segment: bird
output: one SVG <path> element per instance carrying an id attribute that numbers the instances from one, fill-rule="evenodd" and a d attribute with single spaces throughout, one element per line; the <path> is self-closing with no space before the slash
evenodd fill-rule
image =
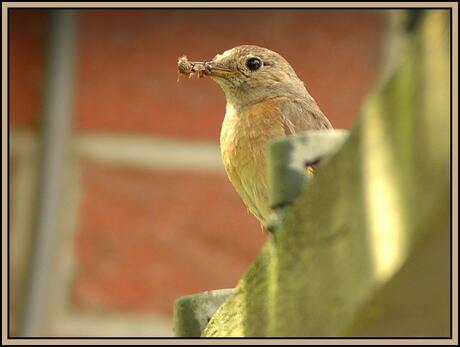
<path id="1" fill-rule="evenodd" d="M 218 84 L 225 94 L 226 106 L 220 134 L 220 151 L 225 170 L 230 181 L 248 209 L 260 222 L 263 229 L 266 229 L 271 211 L 267 170 L 267 145 L 275 139 L 310 130 L 332 129 L 332 125 L 286 59 L 278 53 L 269 49 L 254 45 L 241 45 L 217 54 L 211 61 L 189 61 L 185 55 L 178 60 L 178 73 L 190 76 L 208 77 Z M 313 174 L 314 169 L 310 168 L 309 174 Z"/>

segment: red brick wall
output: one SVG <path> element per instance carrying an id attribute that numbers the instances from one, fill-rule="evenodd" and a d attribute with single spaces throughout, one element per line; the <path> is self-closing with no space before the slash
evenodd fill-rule
<path id="1" fill-rule="evenodd" d="M 209 80 L 195 80 L 176 82 L 176 58 L 184 53 L 195 59 L 210 59 L 217 53 L 240 44 L 255 44 L 267 47 L 279 52 L 290 62 L 336 128 L 349 127 L 358 110 L 361 98 L 372 84 L 379 61 L 382 19 L 378 13 L 370 11 L 336 10 L 142 10 L 82 10 L 80 28 L 76 129 L 143 133 L 172 136 L 201 137 L 216 140 L 224 108 L 223 93 Z M 11 11 L 11 118 L 14 125 L 35 124 L 37 120 L 42 73 L 46 26 L 46 11 Z"/>
<path id="2" fill-rule="evenodd" d="M 14 10 L 10 10 L 9 21 L 9 92 L 9 101 L 10 111 L 9 118 L 11 127 L 21 126 L 34 127 L 38 126 L 38 118 L 42 105 L 42 96 L 45 73 L 44 69 L 45 59 L 47 19 L 46 11 Z"/>
<path id="3" fill-rule="evenodd" d="M 233 287 L 254 257 L 265 238 L 256 220 L 248 215 L 231 186 L 223 175 L 215 174 L 172 172 L 138 172 L 131 170 L 110 168 L 85 162 L 83 180 L 86 191 L 81 204 L 81 223 L 77 239 L 77 255 L 80 261 L 75 290 L 75 299 L 81 305 L 123 310 L 135 310 L 144 311 L 159 310 L 170 314 L 174 299 L 181 295 L 213 289 Z"/>
<path id="4" fill-rule="evenodd" d="M 383 21 L 380 14 L 368 11 L 337 10 L 82 10 L 80 20 L 78 68 L 74 129 L 75 135 L 87 132 L 140 135 L 212 141 L 217 144 L 225 103 L 222 91 L 209 80 L 182 79 L 177 84 L 176 59 L 184 54 L 193 59 L 210 59 L 216 54 L 239 44 L 257 44 L 278 51 L 289 61 L 336 128 L 349 128 L 358 111 L 361 100 L 374 81 L 378 68 Z M 77 263 L 72 293 L 73 303 L 78 306 L 106 310 L 171 312 L 174 298 L 194 292 L 233 286 L 257 254 L 266 239 L 254 218 L 249 215 L 223 174 L 203 172 L 199 173 L 122 168 L 90 161 L 79 161 L 82 169 L 80 210 L 75 246 Z M 22 127 L 37 128 L 43 91 L 47 17 L 45 11 L 12 11 L 10 18 L 10 124 L 12 128 Z"/>

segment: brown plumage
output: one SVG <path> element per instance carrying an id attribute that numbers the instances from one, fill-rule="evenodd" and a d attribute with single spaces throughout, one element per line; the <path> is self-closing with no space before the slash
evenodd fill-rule
<path id="1" fill-rule="evenodd" d="M 190 62 L 181 58 L 179 72 L 189 75 L 198 73 L 198 77 L 208 76 L 220 85 L 225 94 L 227 103 L 225 116 L 222 126 L 220 140 L 222 157 L 226 171 L 230 180 L 249 210 L 253 214 L 265 225 L 270 212 L 266 166 L 266 156 L 267 144 L 273 139 L 307 130 L 332 129 L 331 125 L 292 68 L 282 56 L 270 50 L 256 46 L 245 45 L 236 47 L 218 55 L 208 62 Z M 307 171 L 314 172 L 309 167 Z"/>

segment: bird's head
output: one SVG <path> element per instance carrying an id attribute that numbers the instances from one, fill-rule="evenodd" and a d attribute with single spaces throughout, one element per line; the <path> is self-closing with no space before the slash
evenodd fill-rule
<path id="1" fill-rule="evenodd" d="M 300 80 L 291 66 L 282 56 L 275 52 L 265 48 L 249 45 L 244 45 L 233 48 L 215 56 L 211 61 L 203 62 L 204 69 L 202 74 L 209 77 L 219 84 L 226 96 L 227 102 L 237 107 L 242 106 L 278 96 L 299 97 L 304 96 L 306 92 L 303 82 Z"/>

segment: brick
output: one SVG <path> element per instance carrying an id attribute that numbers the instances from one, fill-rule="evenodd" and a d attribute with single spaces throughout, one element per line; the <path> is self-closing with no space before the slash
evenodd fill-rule
<path id="1" fill-rule="evenodd" d="M 11 127 L 21 127 L 36 128 L 38 124 L 42 105 L 43 84 L 44 80 L 45 46 L 47 30 L 47 11 L 39 10 L 9 9 L 9 105 L 10 109 L 9 118 Z"/>
<path id="2" fill-rule="evenodd" d="M 76 242 L 76 275 L 73 288 L 73 302 L 80 307 L 100 310 L 135 311 L 141 312 L 157 311 L 172 314 L 173 302 L 177 297 L 206 290 L 233 287 L 260 250 L 267 237 L 261 230 L 257 220 L 248 214 L 243 204 L 223 174 L 188 173 L 178 172 L 146 172 L 111 167 L 85 162 L 83 166 L 83 191 Z"/>

